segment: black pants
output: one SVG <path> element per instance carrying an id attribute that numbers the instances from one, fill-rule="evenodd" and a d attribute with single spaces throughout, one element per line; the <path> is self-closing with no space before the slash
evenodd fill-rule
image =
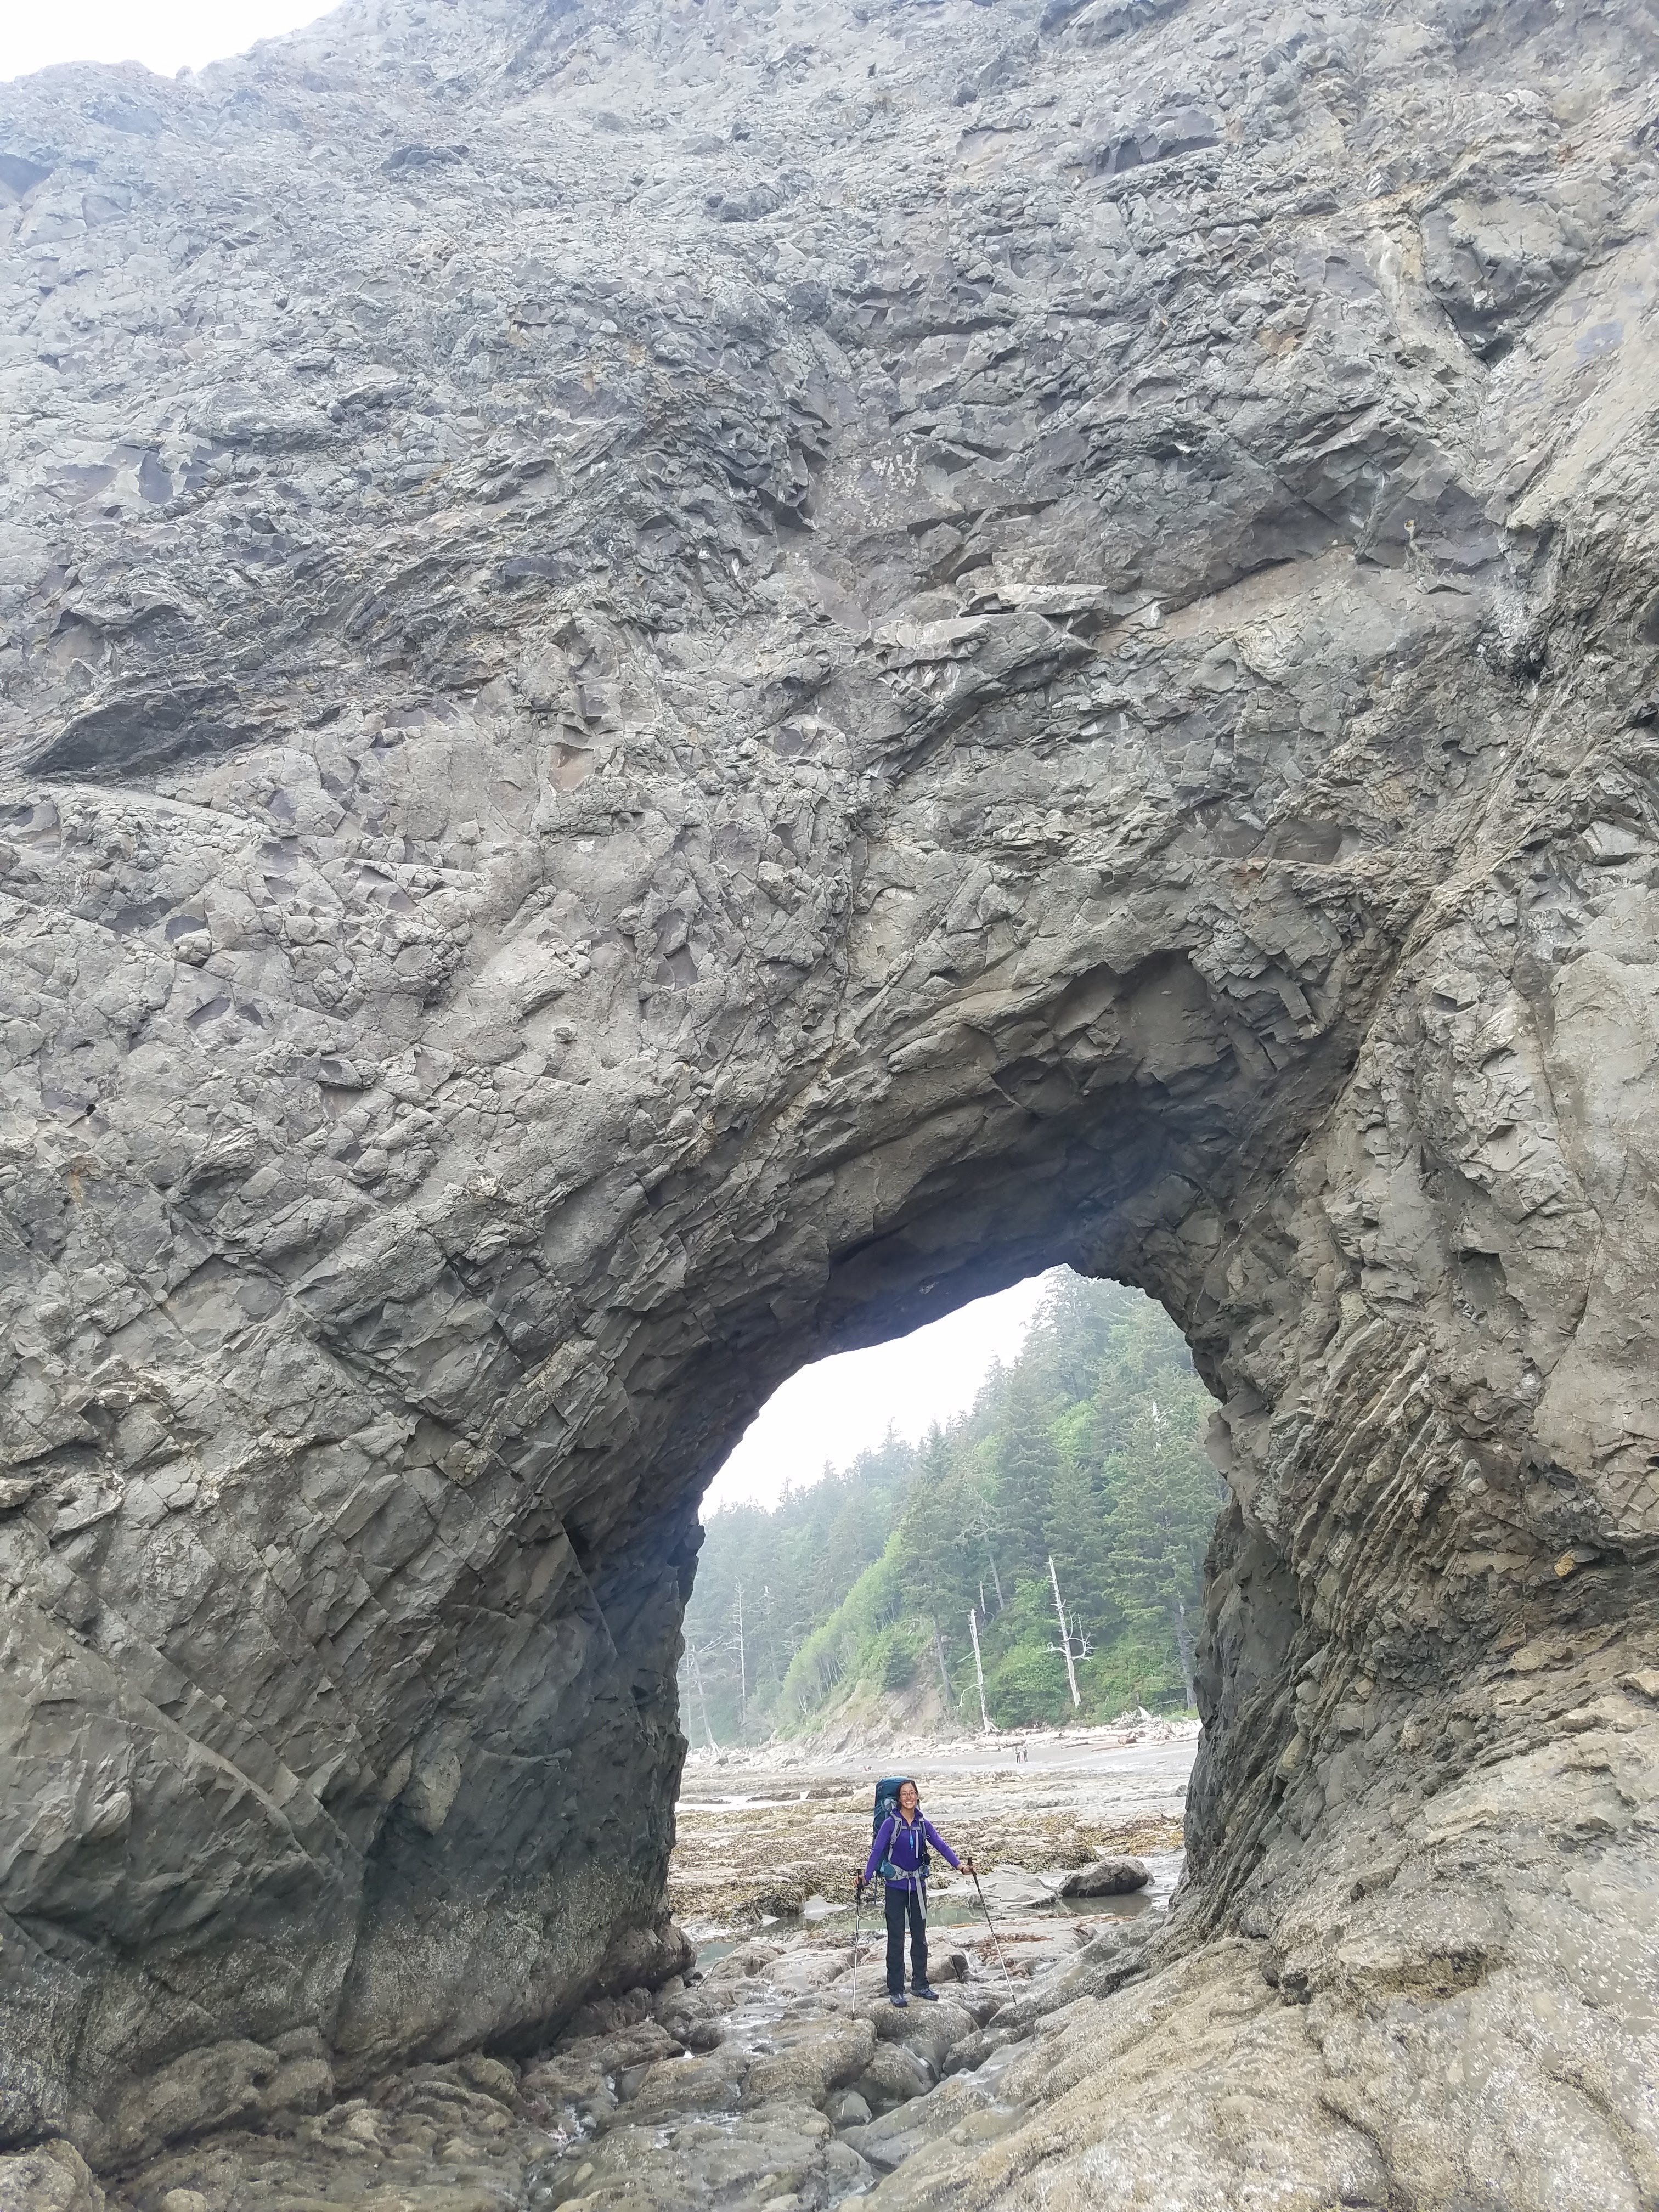
<path id="1" fill-rule="evenodd" d="M 890 1995 L 901 1994 L 904 1988 L 904 1936 L 907 1914 L 910 1929 L 913 1987 L 926 1987 L 927 1978 L 927 1953 L 925 1909 L 922 1899 L 916 1887 L 902 1888 L 889 1882 L 885 1887 L 884 1905 L 887 1936 L 886 1956 L 886 1978 Z"/>

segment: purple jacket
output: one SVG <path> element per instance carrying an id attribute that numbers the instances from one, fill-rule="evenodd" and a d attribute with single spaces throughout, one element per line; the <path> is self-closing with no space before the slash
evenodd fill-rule
<path id="1" fill-rule="evenodd" d="M 926 1842 L 930 1842 L 952 1868 L 960 1868 L 960 1860 L 932 1826 L 918 1811 L 915 1822 L 907 1824 L 900 1814 L 890 1815 L 877 1833 L 865 1871 L 865 1881 L 871 1881 L 884 1856 L 889 1857 L 899 1874 L 890 1886 L 904 1889 L 913 1888 Z"/>

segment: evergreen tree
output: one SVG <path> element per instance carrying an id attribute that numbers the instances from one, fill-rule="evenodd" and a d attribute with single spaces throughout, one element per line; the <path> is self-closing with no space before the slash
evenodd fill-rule
<path id="1" fill-rule="evenodd" d="M 1093 1389 L 1115 1328 L 1121 1328 L 1126 1315 L 1146 1302 L 1138 1294 L 1118 1284 L 1091 1279 L 1064 1269 L 1056 1273 L 1047 1291 L 1037 1330 L 1027 1351 L 1047 1370 L 1051 1386 L 1069 1403 L 1086 1399 Z"/>
<path id="2" fill-rule="evenodd" d="M 908 1600 L 916 1613 L 949 1620 L 965 1611 L 978 1582 L 975 1564 L 961 1542 L 962 1531 L 973 1510 L 973 1491 L 951 1438 L 936 1427 L 921 1450 L 917 1474 L 900 1528 L 900 1560 Z"/>
<path id="3" fill-rule="evenodd" d="M 1002 1422 L 994 1445 L 996 1517 L 1004 1534 L 1004 1547 L 1018 1580 L 1046 1575 L 1046 1530 L 1049 1494 L 1059 1469 L 1060 1454 L 1051 1426 L 1053 1410 L 1044 1401 L 1036 1361 L 1020 1361 L 1012 1372 Z"/>
<path id="4" fill-rule="evenodd" d="M 1132 1704 L 1190 1701 L 1202 1558 L 1223 1492 L 1199 1444 L 1209 1404 L 1180 1334 L 1152 1301 L 1121 1285 L 1060 1274 L 1050 1282 L 1019 1358 L 990 1370 L 972 1408 L 913 1448 L 896 1436 L 766 1510 L 742 1505 L 712 1517 L 686 1620 L 681 1711 L 700 1739 L 704 1702 L 717 1741 L 734 1742 L 746 1712 L 748 1738 L 816 1723 L 850 1696 L 928 1696 L 957 1725 L 964 1696 L 977 1713 L 967 1613 L 976 1613 L 991 1717 L 1003 1725 L 1068 1717 L 1072 1710 L 1046 1565 L 1053 1554 L 1069 1619 L 1087 1627 L 1091 1650 L 1077 1670 L 1085 1717 L 1105 1718 Z M 737 1638 L 738 1585 L 743 1592 L 743 1656 Z"/>
<path id="5" fill-rule="evenodd" d="M 1067 1601 L 1092 1614 L 1092 1627 L 1099 1629 L 1099 1598 L 1103 1595 L 1107 1552 L 1105 1520 L 1098 1494 L 1081 1466 L 1069 1455 L 1059 1461 L 1049 1490 L 1044 1527 L 1045 1551 L 1054 1561 Z"/>
<path id="6" fill-rule="evenodd" d="M 1108 1550 L 1107 1585 L 1129 1622 L 1151 1643 L 1164 1640 L 1175 1654 L 1187 1705 L 1194 1703 L 1194 1656 L 1202 1563 L 1221 1501 L 1221 1486 L 1195 1437 L 1195 1405 L 1162 1406 L 1149 1395 L 1128 1427 L 1125 1447 L 1107 1468 L 1112 1502 L 1106 1524 Z"/>

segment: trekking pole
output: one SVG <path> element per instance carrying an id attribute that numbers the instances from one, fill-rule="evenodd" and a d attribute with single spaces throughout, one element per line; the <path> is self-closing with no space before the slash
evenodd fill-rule
<path id="1" fill-rule="evenodd" d="M 1010 2000 L 1013 2002 L 1014 1995 L 1012 1977 L 981 1888 L 976 1869 L 970 1869 L 971 1877 L 1001 1965 L 1008 1987 Z"/>
<path id="2" fill-rule="evenodd" d="M 858 1976 L 860 1942 L 860 1921 L 863 1883 L 855 1879 L 855 1912 L 852 1987 L 852 2008 L 856 2014 L 858 2000 Z"/>

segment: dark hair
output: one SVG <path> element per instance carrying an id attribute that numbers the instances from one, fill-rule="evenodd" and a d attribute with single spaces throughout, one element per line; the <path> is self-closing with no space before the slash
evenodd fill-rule
<path id="1" fill-rule="evenodd" d="M 900 1782 L 895 1795 L 895 1805 L 901 1804 L 903 1788 L 908 1786 L 915 1792 L 918 1806 L 920 1802 L 920 1793 L 919 1785 L 913 1778 L 904 1778 Z"/>

